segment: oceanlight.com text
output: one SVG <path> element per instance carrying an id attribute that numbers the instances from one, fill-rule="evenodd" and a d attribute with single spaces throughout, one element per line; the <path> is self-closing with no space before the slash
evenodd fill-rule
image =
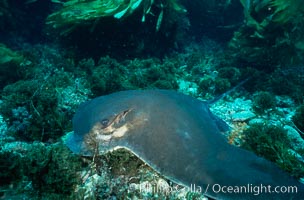
<path id="1" fill-rule="evenodd" d="M 148 182 L 144 183 L 146 184 L 141 184 L 138 189 L 141 191 L 139 192 L 149 193 L 153 194 L 158 193 L 168 194 L 174 192 L 186 191 L 187 192 L 193 192 L 205 194 L 206 193 L 214 193 L 237 194 L 251 194 L 256 196 L 262 194 L 278 194 L 295 193 L 299 192 L 297 186 L 274 186 L 261 184 L 257 185 L 249 184 L 241 186 L 232 186 L 217 184 L 208 184 L 205 186 L 199 186 L 195 184 L 191 184 L 190 187 L 171 186 L 167 185 L 167 186 L 156 184 L 152 184 Z"/>
<path id="2" fill-rule="evenodd" d="M 212 192 L 217 193 L 232 193 L 236 194 L 238 193 L 243 194 L 247 193 L 248 194 L 259 195 L 264 193 L 273 194 L 295 193 L 299 192 L 297 186 L 274 186 L 261 184 L 259 185 L 248 184 L 243 186 L 226 186 L 218 184 L 213 184 L 211 190 L 212 188 Z M 208 189 L 209 189 L 209 187 L 205 188 Z"/>

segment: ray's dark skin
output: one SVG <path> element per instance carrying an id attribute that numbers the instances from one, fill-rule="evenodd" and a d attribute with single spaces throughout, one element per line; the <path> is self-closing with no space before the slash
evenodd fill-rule
<path id="1" fill-rule="evenodd" d="M 66 137 L 66 144 L 76 154 L 92 156 L 94 151 L 93 147 L 88 145 L 87 138 L 93 139 L 98 148 L 99 154 L 118 148 L 124 148 L 128 149 L 155 170 L 167 178 L 180 184 L 187 186 L 195 185 L 202 188 L 202 192 L 207 196 L 217 199 L 239 199 L 243 200 L 252 199 L 304 199 L 304 185 L 300 183 L 281 170 L 274 164 L 247 151 L 230 145 L 222 135 L 218 125 L 224 122 L 211 113 L 207 103 L 173 91 L 161 90 L 147 90 L 143 91 L 124 91 L 96 98 L 82 105 L 73 118 L 74 133 Z M 256 192 L 228 192 L 226 187 L 230 186 L 234 188 L 248 186 L 264 189 L 258 196 Z M 281 193 L 274 192 L 275 186 L 296 186 L 297 192 Z M 220 186 L 226 186 L 225 191 L 214 191 Z"/>

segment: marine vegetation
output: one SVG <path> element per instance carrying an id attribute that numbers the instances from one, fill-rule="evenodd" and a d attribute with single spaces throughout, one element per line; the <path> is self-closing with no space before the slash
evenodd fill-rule
<path id="1" fill-rule="evenodd" d="M 1 149 L 0 155 L 1 169 L 0 177 L 2 181 L 0 185 L 2 194 L 4 196 L 23 194 L 27 196 L 30 192 L 32 197 L 36 197 L 38 198 L 47 194 L 49 199 L 56 199 L 66 197 L 72 193 L 75 185 L 81 183 L 77 172 L 81 170 L 81 163 L 80 158 L 70 153 L 68 149 L 61 143 L 51 144 L 53 145 L 47 145 L 37 142 L 30 144 L 19 142 L 14 144 L 7 145 Z M 4 188 L 2 184 L 13 184 L 11 188 Z"/>
<path id="2" fill-rule="evenodd" d="M 128 16 L 133 14 L 137 10 L 141 9 L 142 15 L 141 21 L 145 21 L 146 15 L 150 13 L 152 6 L 158 6 L 162 9 L 169 8 L 167 9 L 172 9 L 177 12 L 185 12 L 185 10 L 177 0 L 132 0 L 128 1 L 122 0 L 69 0 L 63 4 L 63 8 L 56 12 L 48 16 L 47 20 L 47 24 L 49 24 L 54 28 L 59 28 L 68 27 L 72 29 L 76 26 L 82 26 L 86 24 L 94 24 L 94 22 L 106 17 L 113 17 L 117 19 L 122 19 Z M 163 11 L 161 11 L 159 15 L 157 20 L 156 29 L 159 29 L 160 24 L 163 19 Z M 67 30 L 66 33 L 71 30 Z"/>
<path id="3" fill-rule="evenodd" d="M 294 124 L 295 124 L 295 126 L 300 130 L 298 131 L 302 132 L 302 137 L 304 137 L 303 133 L 304 135 L 304 105 L 302 104 L 296 111 L 292 119 Z"/>
<path id="4" fill-rule="evenodd" d="M 264 0 L 260 1 L 244 0 L 240 0 L 243 6 L 246 23 L 235 33 L 233 38 L 230 43 L 230 47 L 241 62 L 249 63 L 259 68 L 269 69 L 271 70 L 275 65 L 298 64 L 303 62 L 304 46 L 304 20 L 303 22 L 304 13 L 303 0 Z"/>
<path id="5" fill-rule="evenodd" d="M 3 86 L 11 82 L 13 82 L 17 80 L 22 77 L 22 72 L 21 68 L 22 68 L 21 64 L 25 64 L 25 60 L 26 60 L 21 53 L 14 51 L 3 44 L 0 43 L 0 91 L 3 87 Z"/>
<path id="6" fill-rule="evenodd" d="M 268 91 L 276 95 L 287 95 L 291 97 L 297 104 L 301 104 L 303 102 L 304 98 L 304 83 L 303 79 L 304 75 L 304 67 L 300 65 L 298 66 L 289 66 L 291 67 L 285 66 L 277 67 L 274 72 L 270 73 L 263 72 L 258 75 L 255 80 L 256 82 L 255 86 L 255 90 L 261 90 Z"/>
<path id="7" fill-rule="evenodd" d="M 256 112 L 261 113 L 265 112 L 270 109 L 274 109 L 276 105 L 276 101 L 274 95 L 268 92 L 262 91 L 260 92 L 259 92 L 255 95 L 253 103 L 253 107 Z"/>
<path id="8" fill-rule="evenodd" d="M 28 66 L 20 67 L 20 71 L 23 73 L 23 78 L 10 84 L 6 81 L 6 85 L 1 92 L 1 98 L 3 101 L 0 105 L 0 111 L 1 115 L 8 119 L 9 132 L 11 135 L 24 141 L 55 141 L 71 126 L 69 120 L 80 103 L 88 99 L 90 92 L 86 87 L 86 82 L 79 77 L 77 80 L 72 74 L 59 66 L 69 65 L 58 52 L 48 47 L 38 45 L 38 47 L 31 49 L 31 56 L 37 58 L 32 60 L 32 64 Z M 19 72 L 11 69 L 10 72 L 15 73 Z"/>
<path id="9" fill-rule="evenodd" d="M 125 60 L 124 62 L 120 62 L 108 56 L 104 57 L 101 57 L 96 64 L 93 59 L 85 59 L 80 61 L 78 65 L 79 68 L 86 71 L 91 88 L 94 96 L 98 96 L 102 94 L 108 94 L 117 91 L 123 90 L 151 88 L 170 89 L 176 89 L 178 88 L 176 76 L 181 73 L 178 69 L 179 63 L 174 59 L 165 59 L 162 61 L 158 59 L 154 58 L 148 59 L 143 59 Z"/>
<path id="10" fill-rule="evenodd" d="M 230 82 L 228 79 L 219 77 L 214 77 L 206 75 L 200 80 L 199 84 L 199 88 L 198 92 L 205 95 L 209 93 L 209 95 L 219 95 L 223 93 L 228 90 L 231 86 Z"/>
<path id="11" fill-rule="evenodd" d="M 23 56 L 16 52 L 15 52 L 7 47 L 3 44 L 0 43 L 0 65 L 10 64 L 11 63 L 16 64 L 20 64 L 23 60 L 24 59 Z"/>
<path id="12" fill-rule="evenodd" d="M 263 122 L 259 124 L 253 124 L 247 129 L 243 132 L 244 136 L 244 142 L 240 145 L 244 148 L 254 152 L 258 155 L 263 157 L 273 162 L 274 162 L 284 170 L 288 172 L 293 176 L 300 178 L 304 176 L 304 164 L 294 153 L 291 149 L 290 141 L 287 135 L 286 131 L 283 127 L 264 124 Z M 301 156 L 303 157 L 303 152 Z"/>
<path id="13" fill-rule="evenodd" d="M 264 0 L 258 1 L 244 0 L 239 1 L 242 3 L 247 22 L 247 24 L 253 27 L 258 31 L 264 29 L 269 23 L 274 22 L 279 24 L 277 25 L 283 25 L 291 22 L 297 25 L 301 25 L 298 23 L 302 23 L 300 19 L 302 18 L 304 13 L 304 9 L 302 5 L 303 2 L 300 0 Z M 258 16 L 258 14 L 262 14 L 263 12 L 265 18 L 260 18 L 263 16 Z"/>

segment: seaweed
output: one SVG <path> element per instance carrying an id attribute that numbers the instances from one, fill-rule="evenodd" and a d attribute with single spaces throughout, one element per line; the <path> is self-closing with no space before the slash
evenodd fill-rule
<path id="1" fill-rule="evenodd" d="M 298 107 L 293 117 L 292 116 L 292 120 L 295 125 L 302 133 L 302 137 L 304 137 L 303 132 L 304 134 L 304 106 L 302 103 L 302 105 Z"/>
<path id="2" fill-rule="evenodd" d="M 304 11 L 301 0 L 274 0 L 252 1 L 241 0 L 242 5 L 243 3 L 246 22 L 246 24 L 236 31 L 233 38 L 230 43 L 230 47 L 233 51 L 236 58 L 243 63 L 247 63 L 264 70 L 271 70 L 275 69 L 277 65 L 294 65 L 302 63 L 304 59 L 303 36 L 303 20 Z"/>
<path id="3" fill-rule="evenodd" d="M 41 198 L 43 196 L 47 196 L 52 200 L 51 196 L 55 196 L 65 198 L 73 193 L 73 188 L 75 185 L 80 183 L 80 176 L 76 173 L 81 170 L 82 164 L 81 160 L 78 156 L 71 154 L 67 148 L 62 143 L 58 143 L 48 146 L 42 143 L 36 142 L 29 144 L 18 142 L 11 144 L 5 148 L 2 149 L 0 153 L 1 165 L 1 173 L 0 175 L 3 179 L 1 186 L 10 184 L 14 184 L 16 187 L 6 189 L 4 193 L 16 193 L 29 194 L 33 197 Z"/>
<path id="4" fill-rule="evenodd" d="M 243 132 L 244 136 L 244 140 L 241 146 L 246 149 L 252 151 L 258 155 L 263 157 L 275 163 L 284 170 L 291 174 L 293 176 L 298 178 L 303 177 L 304 173 L 304 163 L 297 158 L 290 150 L 291 146 L 290 147 L 290 142 L 285 129 L 279 126 L 267 125 L 263 123 L 253 124 L 247 129 Z"/>
<path id="5" fill-rule="evenodd" d="M 259 113 L 263 113 L 267 111 L 267 110 L 274 109 L 276 105 L 276 101 L 274 96 L 270 92 L 262 91 L 260 92 L 258 92 L 254 98 L 253 103 L 253 107 L 255 111 Z"/>
<path id="6" fill-rule="evenodd" d="M 95 62 L 89 61 L 84 60 L 79 63 L 79 68 L 87 71 L 87 79 L 93 92 L 94 96 L 99 96 L 103 94 L 107 94 L 118 91 L 122 90 L 141 89 L 153 88 L 172 89 L 178 89 L 176 74 L 180 73 L 178 70 L 178 63 L 173 59 L 165 59 L 163 62 L 156 58 L 152 59 L 143 59 L 125 60 L 124 62 L 120 62 L 117 60 L 108 56 L 100 58 L 96 65 Z"/>
<path id="7" fill-rule="evenodd" d="M 8 119 L 9 133 L 17 138 L 27 141 L 32 141 L 36 140 L 41 141 L 55 141 L 64 134 L 64 132 L 71 129 L 71 123 L 69 119 L 71 118 L 79 104 L 84 101 L 87 100 L 89 93 L 85 88 L 79 86 L 68 72 L 56 70 L 42 77 L 40 75 L 34 79 L 24 80 L 20 80 L 12 84 L 8 85 L 3 89 L 2 96 L 3 102 L 1 105 L 1 114 Z"/>
<path id="8" fill-rule="evenodd" d="M 0 43 L 0 90 L 6 85 L 8 84 L 16 81 L 24 76 L 22 69 L 22 64 L 25 63 L 25 59 L 23 55 L 20 52 L 14 51 L 3 44 Z"/>
<path id="9" fill-rule="evenodd" d="M 206 75 L 200 80 L 198 89 L 199 93 L 206 95 L 206 94 L 210 94 L 214 96 L 214 95 L 218 95 L 222 94 L 228 90 L 231 86 L 230 80 L 226 78 L 215 77 L 209 76 L 211 75 Z"/>
<path id="10" fill-rule="evenodd" d="M 66 34 L 72 31 L 75 27 L 83 25 L 88 24 L 94 25 L 94 21 L 99 20 L 102 18 L 112 17 L 116 19 L 123 19 L 131 15 L 140 8 L 142 8 L 142 16 L 141 21 L 144 22 L 147 14 L 150 14 L 152 6 L 156 5 L 160 7 L 170 9 L 184 14 L 185 10 L 181 4 L 176 0 L 166 0 L 161 2 L 150 0 L 135 0 L 127 1 L 103 0 L 99 1 L 95 0 L 83 1 L 73 0 L 69 0 L 63 4 L 62 8 L 55 12 L 49 15 L 47 19 L 47 24 L 51 25 L 54 29 L 62 28 L 66 28 L 61 34 Z M 163 10 L 158 17 L 157 23 L 161 23 Z M 156 29 L 157 31 L 160 24 L 156 24 Z"/>
<path id="11" fill-rule="evenodd" d="M 66 110 L 59 109 L 59 93 L 56 88 L 60 86 L 60 81 L 57 81 L 59 77 L 52 77 L 46 81 L 32 80 L 21 80 L 13 84 L 6 86 L 3 90 L 2 99 L 3 97 L 3 104 L 1 104 L 1 113 L 5 117 L 9 119 L 9 132 L 15 136 L 24 140 L 31 141 L 37 140 L 40 141 L 55 140 L 63 134 L 71 125 L 68 118 L 72 116 L 71 110 Z M 22 108 L 23 112 L 18 111 Z"/>

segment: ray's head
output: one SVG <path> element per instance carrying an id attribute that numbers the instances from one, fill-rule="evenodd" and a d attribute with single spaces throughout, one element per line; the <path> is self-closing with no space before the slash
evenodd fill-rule
<path id="1" fill-rule="evenodd" d="M 132 119 L 130 116 L 132 109 L 127 109 L 129 110 L 124 110 L 117 114 L 110 116 L 107 118 L 102 119 L 102 120 L 95 123 L 90 131 L 84 136 L 83 141 L 85 145 L 87 148 L 92 150 L 99 151 L 100 146 L 103 147 L 107 147 L 110 142 L 114 140 L 118 140 L 119 138 L 123 138 L 132 127 L 132 122 L 131 124 Z"/>
<path id="2" fill-rule="evenodd" d="M 91 156 L 98 152 L 106 152 L 123 143 L 124 138 L 133 130 L 144 123 L 145 118 L 141 109 L 136 100 L 130 101 L 125 99 L 122 92 L 121 98 L 114 98 L 110 95 L 94 99 L 80 106 L 73 119 L 73 126 L 74 132 L 69 133 L 64 139 L 65 144 L 75 153 L 86 156 Z"/>

